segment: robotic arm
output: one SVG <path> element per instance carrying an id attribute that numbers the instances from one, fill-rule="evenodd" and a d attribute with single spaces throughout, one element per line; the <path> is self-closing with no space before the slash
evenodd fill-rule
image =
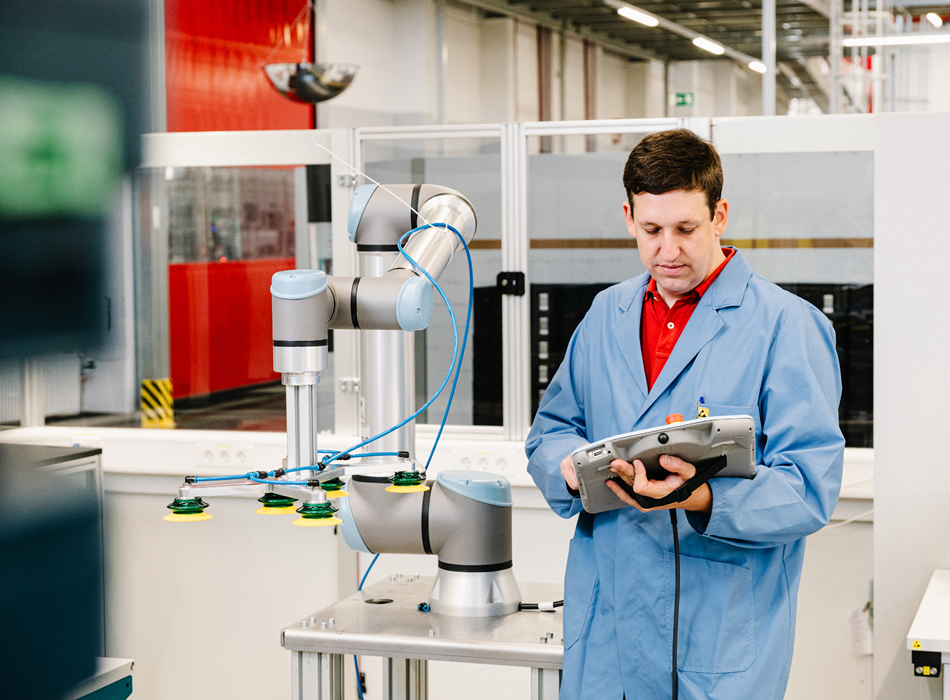
<path id="1" fill-rule="evenodd" d="M 396 185 L 386 189 L 372 185 L 360 187 L 352 200 L 348 220 L 349 237 L 358 247 L 360 276 L 339 279 L 311 269 L 277 272 L 272 282 L 274 366 L 287 390 L 287 468 L 252 479 L 246 485 L 267 490 L 265 506 L 278 507 L 302 496 L 300 524 L 339 524 L 327 499 L 339 497 L 345 541 L 358 551 L 437 554 L 440 568 L 429 602 L 434 612 L 458 616 L 487 616 L 517 612 L 521 599 L 511 568 L 511 491 L 506 479 L 481 472 L 447 471 L 426 486 L 414 460 L 414 425 L 405 418 L 414 414 L 414 369 L 411 332 L 426 328 L 432 315 L 432 286 L 419 269 L 437 280 L 459 250 L 473 239 L 476 227 L 475 209 L 459 192 L 435 185 Z M 358 329 L 361 334 L 361 404 L 363 453 L 340 456 L 341 462 L 325 466 L 318 457 L 316 416 L 319 373 L 327 368 L 328 329 Z M 195 498 L 200 493 L 212 495 L 218 484 L 202 485 L 189 476 L 175 503 Z M 410 232 L 402 247 L 415 264 L 399 254 L 397 243 Z M 351 476 L 346 495 L 340 476 Z"/>

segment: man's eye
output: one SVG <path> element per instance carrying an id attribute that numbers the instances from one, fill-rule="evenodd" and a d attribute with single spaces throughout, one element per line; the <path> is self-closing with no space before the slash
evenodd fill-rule
<path id="1" fill-rule="evenodd" d="M 652 235 L 653 235 L 659 232 L 659 229 L 657 228 L 652 229 L 644 228 L 645 233 Z"/>
<path id="2" fill-rule="evenodd" d="M 685 229 L 687 228 L 683 228 L 679 229 L 681 233 L 686 234 L 690 234 L 696 229 L 694 228 Z"/>

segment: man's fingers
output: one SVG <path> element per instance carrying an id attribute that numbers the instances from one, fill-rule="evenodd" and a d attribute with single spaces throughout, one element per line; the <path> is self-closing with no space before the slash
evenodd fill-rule
<path id="1" fill-rule="evenodd" d="M 685 479 L 692 478 L 696 472 L 695 466 L 676 457 L 671 455 L 662 455 L 659 461 L 662 468 L 668 471 L 681 476 Z"/>
<path id="2" fill-rule="evenodd" d="M 619 459 L 614 460 L 610 466 L 610 470 L 627 484 L 631 486 L 636 493 L 647 497 L 659 499 L 665 497 L 674 491 L 695 475 L 696 471 L 693 465 L 676 457 L 664 454 L 660 459 L 660 466 L 671 473 L 662 480 L 652 480 L 648 478 L 645 466 L 640 460 L 635 460 L 632 464 Z M 644 510 L 618 486 L 608 481 L 608 487 L 626 503 Z"/>
<path id="3" fill-rule="evenodd" d="M 569 487 L 575 491 L 579 489 L 576 475 L 573 464 L 572 456 L 570 454 L 564 458 L 560 464 L 560 468 L 562 475 Z"/>
<path id="4" fill-rule="evenodd" d="M 610 471 L 622 479 L 626 483 L 629 485 L 633 485 L 635 477 L 635 465 L 638 464 L 643 465 L 636 459 L 633 465 L 620 459 L 616 459 L 611 462 Z"/>

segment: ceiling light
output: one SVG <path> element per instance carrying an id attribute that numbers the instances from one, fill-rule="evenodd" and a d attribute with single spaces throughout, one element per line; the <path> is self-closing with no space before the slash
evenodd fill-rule
<path id="1" fill-rule="evenodd" d="M 721 55 L 725 52 L 725 48 L 718 44 L 710 40 L 703 37 L 697 37 L 691 41 L 694 45 L 704 50 L 712 53 L 716 55 Z"/>
<path id="2" fill-rule="evenodd" d="M 759 61 L 752 61 L 748 63 L 748 67 L 752 70 L 759 73 L 763 74 L 767 72 L 767 66 L 763 63 Z"/>
<path id="3" fill-rule="evenodd" d="M 625 18 L 638 22 L 647 26 L 654 27 L 658 26 L 659 20 L 656 18 L 643 12 L 628 6 L 624 6 L 617 9 L 618 14 L 619 14 Z"/>
<path id="4" fill-rule="evenodd" d="M 931 12 L 926 14 L 926 18 L 934 27 L 939 28 L 942 26 L 943 22 L 941 16 L 933 12 Z"/>
<path id="5" fill-rule="evenodd" d="M 845 47 L 866 46 L 886 46 L 920 44 L 950 43 L 950 33 L 938 34 L 913 34 L 889 36 L 885 37 L 881 36 L 876 36 L 844 39 L 842 43 Z"/>

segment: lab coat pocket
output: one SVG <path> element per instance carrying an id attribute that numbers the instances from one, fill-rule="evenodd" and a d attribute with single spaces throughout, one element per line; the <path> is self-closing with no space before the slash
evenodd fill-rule
<path id="1" fill-rule="evenodd" d="M 678 667 L 680 671 L 707 673 L 728 673 L 746 671 L 756 658 L 754 597 L 753 596 L 753 569 L 734 564 L 681 555 L 681 589 L 678 634 Z M 665 570 L 667 583 L 668 623 L 668 643 L 672 645 L 672 630 L 674 595 L 675 553 L 667 551 L 665 555 Z"/>
<path id="2" fill-rule="evenodd" d="M 589 631 L 599 589 L 599 577 L 597 570 L 593 538 L 581 536 L 572 538 L 570 543 L 567 569 L 565 579 L 565 589 L 563 613 L 563 638 L 564 648 L 568 649 Z"/>

